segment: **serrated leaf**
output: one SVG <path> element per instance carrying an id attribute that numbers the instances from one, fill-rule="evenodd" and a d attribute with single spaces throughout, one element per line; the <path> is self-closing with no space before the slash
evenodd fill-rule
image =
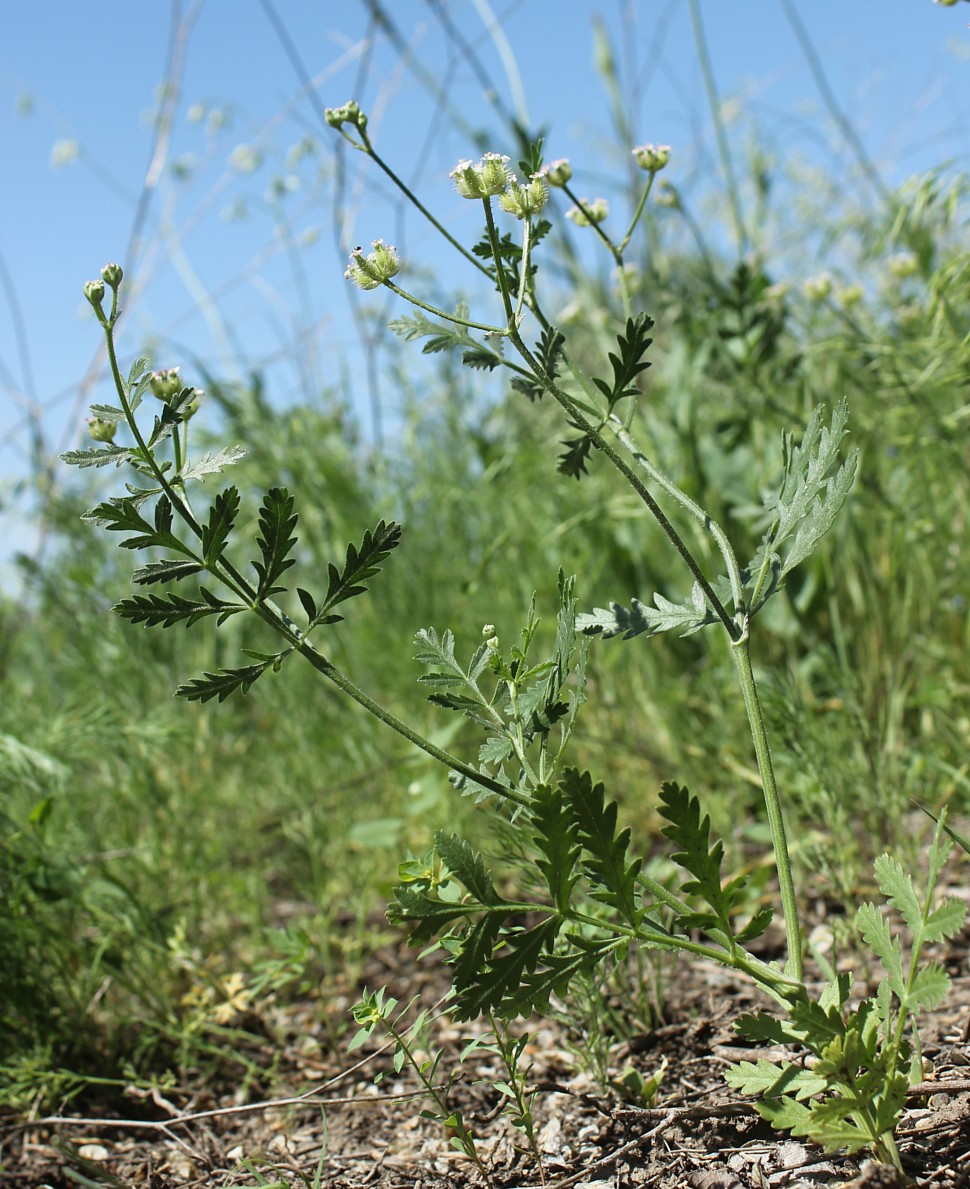
<path id="1" fill-rule="evenodd" d="M 889 855 L 884 853 L 875 859 L 874 870 L 878 884 L 889 905 L 897 910 L 902 916 L 908 928 L 915 934 L 921 930 L 922 922 L 922 910 L 914 888 L 912 876 L 905 872 L 901 864 Z"/>
<path id="2" fill-rule="evenodd" d="M 927 942 L 938 942 L 955 936 L 961 929 L 966 918 L 967 909 L 965 904 L 953 899 L 946 899 L 928 914 L 923 931 L 923 939 Z"/>
<path id="3" fill-rule="evenodd" d="M 905 988 L 899 940 L 893 936 L 883 913 L 870 902 L 859 906 L 856 915 L 856 924 L 865 942 L 879 958 L 886 972 L 893 992 L 901 999 L 905 996 Z"/>
<path id="4" fill-rule="evenodd" d="M 827 1088 L 827 1080 L 816 1075 L 810 1070 L 796 1066 L 789 1062 L 776 1063 L 760 1057 L 756 1063 L 742 1061 L 730 1067 L 724 1075 L 728 1084 L 742 1093 L 754 1096 L 792 1094 L 797 1100 L 804 1100 L 822 1092 Z"/>
<path id="5" fill-rule="evenodd" d="M 178 687 L 175 692 L 177 696 L 183 697 L 190 701 L 206 702 L 214 698 L 221 702 L 238 689 L 244 695 L 269 666 L 271 662 L 264 662 L 260 664 L 233 669 L 221 669 L 215 672 L 205 672 L 202 677 L 196 678 Z"/>
<path id="6" fill-rule="evenodd" d="M 264 497 L 260 510 L 258 546 L 262 560 L 252 562 L 259 578 L 257 597 L 260 601 L 283 589 L 275 584 L 280 576 L 295 563 L 295 559 L 286 557 L 296 544 L 296 537 L 292 535 L 299 517 L 293 512 L 294 501 L 285 488 L 272 488 Z"/>
<path id="7" fill-rule="evenodd" d="M 171 531 L 171 507 L 166 497 L 161 496 L 156 506 L 153 523 L 148 521 L 138 510 L 138 504 L 145 502 L 131 498 L 111 498 L 85 513 L 82 518 L 85 522 L 96 524 L 110 531 L 131 532 L 137 534 L 121 542 L 123 548 L 136 549 L 156 546 L 171 549 L 184 554 L 190 551 Z"/>
<path id="8" fill-rule="evenodd" d="M 557 472 L 579 480 L 586 472 L 590 454 L 593 447 L 593 440 L 585 434 L 579 437 L 571 439 L 565 439 L 560 443 L 566 448 L 559 456 L 557 466 Z"/>
<path id="9" fill-rule="evenodd" d="M 212 595 L 204 588 L 200 588 L 201 600 L 188 599 L 173 593 L 163 595 L 135 596 L 120 601 L 112 610 L 133 623 L 143 623 L 148 627 L 156 626 L 169 627 L 183 621 L 187 627 L 207 616 L 218 615 L 219 625 L 232 615 L 248 609 L 242 604 L 225 602 Z"/>
<path id="10" fill-rule="evenodd" d="M 438 831 L 435 835 L 435 847 L 446 867 L 463 885 L 481 906 L 493 906 L 504 902 L 495 891 L 492 881 L 481 855 L 475 852 L 465 840 L 454 834 Z"/>
<path id="11" fill-rule="evenodd" d="M 904 1005 L 914 1012 L 923 1009 L 932 1011 L 942 1003 L 949 989 L 950 979 L 942 965 L 936 961 L 931 961 L 920 967 L 911 982 Z"/>
<path id="12" fill-rule="evenodd" d="M 215 454 L 208 452 L 193 462 L 186 464 L 180 473 L 181 479 L 202 479 L 205 475 L 219 473 L 246 456 L 247 452 L 243 447 L 236 445 L 222 449 Z"/>
<path id="13" fill-rule="evenodd" d="M 165 559 L 148 563 L 134 572 L 131 579 L 135 583 L 141 585 L 148 585 L 159 582 L 176 581 L 203 571 L 204 567 L 195 561 L 172 559 Z"/>
<path id="14" fill-rule="evenodd" d="M 563 916 L 568 912 L 571 896 L 578 878 L 577 863 L 581 850 L 578 839 L 577 826 L 570 806 L 565 805 L 562 790 L 540 785 L 534 790 L 528 812 L 534 829 L 533 840 L 539 854 L 535 863 L 543 875 L 557 911 Z"/>
<path id="15" fill-rule="evenodd" d="M 734 880 L 722 886 L 721 871 L 724 845 L 719 841 L 711 845 L 709 815 L 701 816 L 699 801 L 696 797 L 691 797 L 687 789 L 673 782 L 665 782 L 661 789 L 661 815 L 671 823 L 661 832 L 681 849 L 671 855 L 671 859 L 695 878 L 682 886 L 685 893 L 701 895 L 711 909 L 717 925 L 729 936 L 733 936 L 730 917 L 737 894 L 743 886 L 743 880 Z M 694 927 L 706 927 L 699 919 Z"/>
<path id="16" fill-rule="evenodd" d="M 99 420 L 116 424 L 125 421 L 125 412 L 116 406 L 110 405 L 94 404 L 89 407 L 92 416 Z"/>
<path id="17" fill-rule="evenodd" d="M 82 468 L 93 467 L 99 468 L 109 465 L 121 466 L 140 456 L 140 451 L 135 448 L 127 448 L 108 443 L 96 448 L 63 452 L 59 457 L 64 463 Z"/>
<path id="18" fill-rule="evenodd" d="M 790 1131 L 793 1136 L 808 1138 L 817 1143 L 827 1151 L 834 1151 L 844 1147 L 850 1154 L 869 1144 L 871 1137 L 844 1116 L 844 1108 L 852 1110 L 852 1105 L 829 1100 L 823 1103 L 814 1102 L 808 1107 L 788 1096 L 780 1098 L 765 1098 L 755 1104 L 758 1113 L 777 1129 Z"/>
<path id="19" fill-rule="evenodd" d="M 207 523 L 202 528 L 202 550 L 206 565 L 213 566 L 220 560 L 229 536 L 235 523 L 240 504 L 239 492 L 235 486 L 230 486 L 217 494 L 210 509 Z"/>
<path id="20" fill-rule="evenodd" d="M 842 465 L 832 473 L 846 429 L 848 415 L 847 403 L 843 401 L 833 410 L 830 426 L 823 425 L 823 408 L 815 409 L 797 447 L 787 434 L 783 441 L 785 474 L 778 494 L 765 504 L 774 515 L 774 521 L 762 544 L 762 549 L 781 558 L 777 576 L 779 580 L 812 553 L 817 542 L 829 529 L 848 495 L 854 481 L 859 452 L 853 451 Z M 790 541 L 788 548 L 782 551 L 781 545 Z"/>
<path id="21" fill-rule="evenodd" d="M 589 856 L 584 865 L 593 882 L 591 893 L 594 897 L 614 907 L 626 921 L 636 926 L 643 915 L 637 892 L 636 879 L 642 865 L 641 858 L 626 859 L 631 837 L 629 828 L 617 832 L 617 806 L 615 802 L 606 803 L 603 783 L 594 784 L 589 774 L 570 768 L 565 770 L 558 787 L 572 812 L 579 841 Z"/>
<path id="22" fill-rule="evenodd" d="M 645 633 L 652 636 L 669 630 L 678 630 L 682 636 L 688 636 L 716 620 L 714 612 L 708 608 L 701 588 L 695 583 L 689 603 L 674 603 L 657 592 L 654 596 L 654 607 L 649 606 L 634 597 L 629 608 L 611 602 L 609 609 L 597 608 L 591 613 L 581 613 L 576 618 L 576 630 L 588 635 L 599 635 L 607 639 L 621 634 L 626 640 Z"/>
<path id="23" fill-rule="evenodd" d="M 373 531 L 366 532 L 359 548 L 352 543 L 347 546 L 344 567 L 340 570 L 330 562 L 328 569 L 329 577 L 328 588 L 324 606 L 325 614 L 342 602 L 366 591 L 366 581 L 378 573 L 383 563 L 394 549 L 401 543 L 401 528 L 397 523 L 381 520 Z"/>
<path id="24" fill-rule="evenodd" d="M 508 933 L 503 936 L 504 946 L 492 954 L 485 971 L 477 970 L 473 979 L 462 985 L 457 985 L 456 1015 L 460 1019 L 472 1019 L 491 1009 L 502 1015 L 519 1014 L 517 1003 L 527 982 L 527 975 L 535 973 L 545 955 L 550 955 L 560 928 L 560 920 L 550 918 L 528 929 L 517 933 Z"/>

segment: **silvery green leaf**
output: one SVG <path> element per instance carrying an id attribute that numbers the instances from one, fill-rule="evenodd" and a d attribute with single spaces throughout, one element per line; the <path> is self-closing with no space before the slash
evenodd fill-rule
<path id="1" fill-rule="evenodd" d="M 246 455 L 246 450 L 237 445 L 226 448 L 215 454 L 208 452 L 196 461 L 187 464 L 180 473 L 182 480 L 191 478 L 200 479 L 205 475 L 217 473 L 238 461 Z"/>

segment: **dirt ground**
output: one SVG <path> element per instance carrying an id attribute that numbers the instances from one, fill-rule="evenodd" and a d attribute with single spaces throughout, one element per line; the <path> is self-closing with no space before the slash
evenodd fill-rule
<path id="1" fill-rule="evenodd" d="M 122 1108 L 83 1116 L 80 1109 L 50 1118 L 0 1120 L 0 1186 L 4 1189 L 63 1189 L 104 1185 L 145 1189 L 226 1189 L 230 1186 L 372 1189 L 461 1189 L 486 1183 L 468 1158 L 453 1149 L 440 1124 L 423 1117 L 414 1077 L 394 1072 L 388 1047 L 345 1052 L 350 1030 L 336 1052 L 326 1038 L 320 1003 L 290 1006 L 274 1028 L 290 1037 L 281 1055 L 278 1044 L 255 1046 L 254 1060 L 277 1064 L 271 1089 L 228 1087 L 217 1094 L 203 1086 L 151 1094 L 131 1093 Z M 501 1109 L 496 1060 L 486 1054 L 465 1061 L 453 1089 L 454 1101 L 474 1131 L 490 1185 L 500 1189 L 543 1184 L 549 1188 L 764 1189 L 771 1187 L 889 1187 L 902 1184 L 889 1169 L 836 1155 L 773 1132 L 723 1080 L 724 1069 L 737 1058 L 753 1059 L 754 1049 L 742 1049 L 730 1023 L 741 1011 L 765 1006 L 721 967 L 682 961 L 670 975 L 663 1023 L 612 1047 L 609 1062 L 617 1074 L 631 1064 L 647 1077 L 667 1063 L 659 1095 L 648 1109 L 602 1092 L 577 1059 L 576 1042 L 561 1025 L 535 1020 L 528 1056 L 542 1171 Z M 897 1136 L 904 1165 L 915 1186 L 954 1189 L 970 1185 L 970 978 L 966 933 L 945 959 L 954 984 L 948 1000 L 923 1029 L 925 1056 L 932 1061 L 932 1077 L 912 1094 Z M 447 978 L 433 963 L 416 966 L 415 953 L 402 947 L 374 955 L 366 979 L 404 1000 L 417 993 L 428 1004 L 445 993 Z M 474 1029 L 445 1020 L 437 1025 L 437 1042 L 446 1052 L 443 1068 L 459 1069 L 458 1055 Z M 349 999 L 328 1006 L 345 1013 Z"/>

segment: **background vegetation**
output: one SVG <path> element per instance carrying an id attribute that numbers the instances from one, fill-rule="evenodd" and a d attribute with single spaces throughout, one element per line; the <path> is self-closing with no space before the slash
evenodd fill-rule
<path id="1" fill-rule="evenodd" d="M 0 1103 L 19 1106 L 108 1083 L 222 1070 L 265 1079 L 252 1054 L 259 1039 L 289 1026 L 277 1007 L 300 998 L 336 1032 L 366 953 L 388 934 L 380 912 L 403 852 L 427 848 L 430 823 L 462 817 L 472 837 L 480 827 L 437 769 L 295 664 L 242 699 L 202 706 L 170 699 L 179 681 L 234 654 L 233 629 L 145 634 L 109 613 L 128 587 L 129 558 L 78 518 L 102 488 L 55 483 L 39 460 L 35 493 L 47 546 L 22 568 L 25 596 L 0 605 Z M 775 165 L 749 128 L 725 192 L 694 201 L 673 188 L 649 212 L 636 283 L 638 304 L 656 318 L 655 343 L 634 432 L 670 475 L 728 528 L 745 556 L 761 537 L 760 490 L 776 481 L 779 433 L 801 428 L 815 402 L 847 397 L 861 473 L 846 513 L 773 608 L 773 638 L 757 657 L 783 792 L 794 808 L 794 862 L 838 908 L 859 898 L 870 859 L 886 847 L 917 865 L 924 834 L 912 803 L 970 813 L 970 561 L 966 545 L 970 504 L 970 285 L 966 178 L 945 168 L 891 190 L 884 182 L 861 191 Z M 379 450 L 361 430 L 339 385 L 287 409 L 272 401 L 259 374 L 243 385 L 202 370 L 204 417 L 215 443 L 242 442 L 249 452 L 232 477 L 245 494 L 283 482 L 300 498 L 302 566 L 319 571 L 382 515 L 403 521 L 406 543 L 336 635 L 337 662 L 365 689 L 460 753 L 460 725 L 424 702 L 409 644 L 418 627 L 450 628 L 470 646 L 489 622 L 507 639 L 517 631 L 532 594 L 554 622 L 557 568 L 576 574 L 582 608 L 668 589 L 669 546 L 641 508 L 595 460 L 581 485 L 555 473 L 564 428 L 555 409 L 479 380 L 446 356 L 419 357 L 415 343 L 388 346 L 386 383 L 397 386 L 406 413 Z M 701 793 L 732 848 L 761 839 L 758 789 L 727 656 L 666 636 L 639 648 L 594 646 L 591 702 L 577 739 L 577 763 L 594 765 L 643 839 L 657 835 L 656 788 L 671 777 Z M 621 318 L 613 280 L 559 216 L 552 238 L 563 309 L 590 360 L 603 360 Z M 515 157 L 520 146 L 510 126 L 494 147 Z"/>

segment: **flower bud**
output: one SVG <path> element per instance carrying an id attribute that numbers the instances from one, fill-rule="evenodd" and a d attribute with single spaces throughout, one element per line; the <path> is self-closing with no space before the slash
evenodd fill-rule
<path id="1" fill-rule="evenodd" d="M 838 299 L 844 308 L 849 309 L 858 305 L 862 299 L 863 295 L 863 290 L 860 284 L 853 283 L 842 288 L 838 294 Z"/>
<path id="2" fill-rule="evenodd" d="M 368 120 L 366 114 L 361 111 L 356 101 L 350 101 L 336 108 L 325 108 L 325 121 L 332 127 L 339 129 L 344 123 L 348 123 L 361 132 L 365 131 Z"/>
<path id="3" fill-rule="evenodd" d="M 916 255 L 911 252 L 901 252 L 891 257 L 888 261 L 889 270 L 893 277 L 899 280 L 915 275 L 918 270 L 918 261 Z"/>
<path id="4" fill-rule="evenodd" d="M 453 181 L 460 196 L 469 199 L 482 199 L 503 193 L 509 184 L 511 176 L 507 168 L 508 157 L 495 153 L 486 153 L 476 167 L 470 160 L 461 160 L 449 175 Z"/>
<path id="5" fill-rule="evenodd" d="M 204 390 L 198 389 L 193 389 L 193 396 L 182 407 L 180 411 L 184 421 L 188 420 L 197 413 L 200 407 L 202 398 L 204 394 Z"/>
<path id="6" fill-rule="evenodd" d="M 382 238 L 372 242 L 373 251 L 365 256 L 362 249 L 358 247 L 351 255 L 349 265 L 343 276 L 363 290 L 373 290 L 388 281 L 400 271 L 401 265 L 400 258 L 395 247 L 385 244 Z"/>
<path id="7" fill-rule="evenodd" d="M 600 223 L 608 216 L 608 204 L 606 199 L 598 198 L 591 200 L 583 198 L 581 207 L 574 207 L 566 212 L 567 217 L 571 219 L 578 228 Z"/>
<path id="8" fill-rule="evenodd" d="M 179 368 L 175 367 L 153 373 L 150 380 L 150 388 L 154 396 L 165 403 L 169 403 L 172 399 L 181 390 L 182 385 L 179 373 Z"/>
<path id="9" fill-rule="evenodd" d="M 506 212 L 520 219 L 528 218 L 538 213 L 545 204 L 548 192 L 541 174 L 534 174 L 527 183 L 523 184 L 513 181 L 506 192 L 499 197 L 499 206 Z"/>
<path id="10" fill-rule="evenodd" d="M 494 635 L 496 631 L 495 624 L 488 623 L 483 626 L 482 631 L 483 637 L 490 637 Z"/>
<path id="11" fill-rule="evenodd" d="M 97 442 L 108 443 L 112 442 L 116 434 L 117 426 L 115 422 L 101 419 L 102 418 L 92 417 L 87 422 L 91 438 Z"/>
<path id="12" fill-rule="evenodd" d="M 123 278 L 123 271 L 120 265 L 113 263 L 108 263 L 101 270 L 101 278 L 112 290 L 116 290 L 120 285 Z"/>
<path id="13" fill-rule="evenodd" d="M 87 300 L 98 313 L 102 312 L 102 304 L 105 294 L 105 286 L 102 280 L 88 281 L 84 286 L 84 294 Z"/>
<path id="14" fill-rule="evenodd" d="M 806 280 L 802 283 L 802 291 L 809 300 L 819 302 L 826 300 L 832 293 L 832 278 L 829 273 L 824 272 Z"/>
<path id="15" fill-rule="evenodd" d="M 657 206 L 664 207 L 669 209 L 678 210 L 682 209 L 682 204 L 680 194 L 676 187 L 664 179 L 659 185 L 656 193 L 654 197 L 654 201 Z"/>
<path id="16" fill-rule="evenodd" d="M 545 179 L 550 186 L 559 188 L 565 186 L 571 178 L 573 172 L 572 167 L 568 159 L 562 158 L 552 162 L 545 167 L 543 171 Z"/>
<path id="17" fill-rule="evenodd" d="M 648 144 L 635 147 L 632 151 L 638 166 L 642 169 L 651 174 L 661 171 L 668 164 L 672 150 L 670 145 L 661 145 Z"/>

